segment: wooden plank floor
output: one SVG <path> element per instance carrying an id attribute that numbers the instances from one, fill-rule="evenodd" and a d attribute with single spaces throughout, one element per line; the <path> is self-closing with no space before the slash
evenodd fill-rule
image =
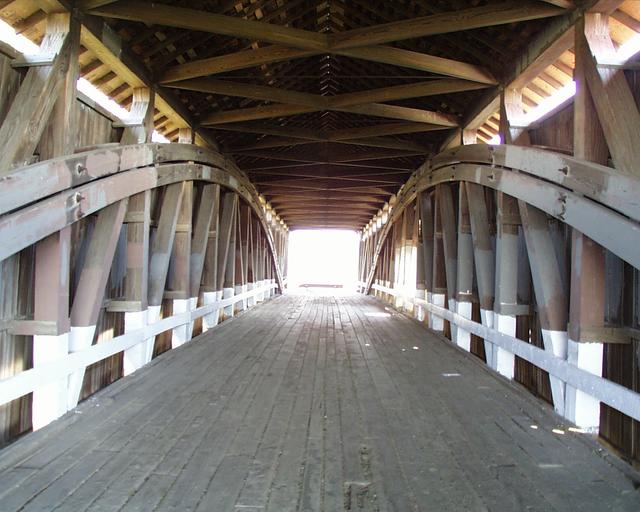
<path id="1" fill-rule="evenodd" d="M 591 440 L 567 431 L 549 409 L 521 389 L 488 373 L 482 365 L 413 321 L 386 309 L 372 298 L 317 296 L 283 296 L 253 309 L 175 351 L 168 352 L 132 376 L 119 381 L 45 429 L 29 435 L 0 452 L 0 510 L 201 511 L 287 511 L 538 510 L 640 510 L 640 492 L 634 488 L 633 473 Z M 564 429 L 564 435 L 551 432 L 555 428 Z"/>

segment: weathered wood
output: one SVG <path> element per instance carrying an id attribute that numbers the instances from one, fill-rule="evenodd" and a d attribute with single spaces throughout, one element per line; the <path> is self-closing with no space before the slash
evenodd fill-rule
<path id="1" fill-rule="evenodd" d="M 579 29 L 577 35 L 577 46 L 583 66 L 581 71 L 585 76 L 608 145 L 615 165 L 621 171 L 638 176 L 640 167 L 640 113 L 623 71 L 596 67 L 598 56 L 606 57 L 616 52 L 609 35 L 607 15 L 597 13 L 585 13 L 584 35 Z M 586 44 L 582 41 L 583 35 L 586 40 Z"/>
<path id="2" fill-rule="evenodd" d="M 125 219 L 127 234 L 127 267 L 124 282 L 124 300 L 138 304 L 138 311 L 146 310 L 148 303 L 149 252 L 150 209 L 151 197 L 150 191 L 146 191 L 129 198 L 127 213 Z"/>
<path id="3" fill-rule="evenodd" d="M 168 352 L 134 378 L 119 381 L 45 431 L 27 436 L 2 453 L 0 465 L 0 494 L 5 510 L 48 508 L 77 509 L 90 502 L 97 508 L 154 508 L 160 511 L 199 506 L 211 510 L 247 509 L 284 510 L 302 504 L 324 503 L 339 511 L 347 501 L 353 510 L 411 510 L 427 503 L 443 510 L 516 509 L 523 500 L 541 510 L 571 511 L 577 506 L 605 509 L 613 503 L 621 512 L 638 508 L 632 479 L 580 435 L 555 435 L 558 417 L 512 385 L 482 370 L 475 362 L 402 315 L 390 315 L 373 298 L 287 297 L 262 305 L 178 351 Z M 443 367 L 461 375 L 445 378 Z M 487 474 L 487 467 L 499 472 L 500 479 Z"/>
<path id="4" fill-rule="evenodd" d="M 227 72 L 267 64 L 315 55 L 314 51 L 272 45 L 255 49 L 245 50 L 231 54 L 196 60 L 167 69 L 160 79 L 160 83 L 166 83 Z"/>
<path id="5" fill-rule="evenodd" d="M 496 80 L 489 71 L 478 66 L 454 60 L 435 56 L 424 53 L 415 52 L 389 46 L 370 46 L 358 48 L 353 48 L 335 51 L 336 54 L 355 58 L 399 66 L 458 78 L 484 84 L 495 84 Z"/>
<path id="6" fill-rule="evenodd" d="M 75 327 L 96 326 L 99 312 L 103 305 L 105 289 L 120 232 L 127 208 L 127 200 L 122 200 L 107 207 L 98 214 L 81 271 L 71 309 L 71 325 Z"/>
<path id="7" fill-rule="evenodd" d="M 121 144 L 138 144 L 151 142 L 153 130 L 154 103 L 155 93 L 151 89 L 144 87 L 138 87 L 133 89 L 133 97 L 128 118 L 121 139 Z"/>
<path id="8" fill-rule="evenodd" d="M 509 3 L 493 4 L 465 9 L 379 25 L 351 30 L 334 35 L 331 42 L 331 48 L 337 49 L 372 45 L 412 38 L 441 34 L 535 19 L 557 16 L 564 13 L 564 10 L 555 7 L 540 5 L 539 3 L 521 2 L 517 4 Z"/>
<path id="9" fill-rule="evenodd" d="M 327 48 L 327 39 L 325 35 L 293 28 L 240 19 L 235 17 L 219 15 L 210 12 L 158 4 L 151 5 L 141 2 L 131 2 L 124 4 L 102 6 L 91 10 L 91 14 L 113 18 L 130 20 L 205 32 L 209 32 L 227 36 L 247 38 L 251 40 L 258 40 L 300 48 L 315 50 L 321 50 Z"/>
<path id="10" fill-rule="evenodd" d="M 359 105 L 374 102 L 381 102 L 450 93 L 482 88 L 486 85 L 468 81 L 452 79 L 440 79 L 410 84 L 393 86 L 351 93 L 346 93 L 327 98 L 331 106 L 336 107 Z M 203 124 L 210 125 L 293 115 L 316 111 L 313 107 L 283 104 L 275 104 L 249 108 L 231 110 L 210 114 L 203 119 Z"/>
<path id="11" fill-rule="evenodd" d="M 207 184 L 203 186 L 193 228 L 193 238 L 191 244 L 190 269 L 190 297 L 197 297 L 199 293 L 206 256 L 213 257 L 214 255 L 208 253 L 208 244 L 210 237 L 213 216 L 218 210 L 218 205 L 220 198 L 220 185 Z"/>
<path id="12" fill-rule="evenodd" d="M 249 98 L 266 101 L 272 101 L 309 107 L 315 110 L 332 110 L 370 115 L 388 118 L 441 125 L 449 127 L 457 125 L 457 121 L 451 116 L 431 111 L 378 103 L 371 103 L 349 106 L 332 106 L 331 102 L 324 96 L 270 87 L 233 82 L 208 78 L 197 78 L 168 84 L 168 87 L 204 92 Z M 202 124 L 209 124 L 209 119 L 205 119 Z"/>
<path id="13" fill-rule="evenodd" d="M 457 247 L 456 224 L 456 210 L 453 197 L 453 192 L 450 186 L 446 185 L 439 185 L 436 190 L 438 201 L 440 220 L 442 231 L 447 294 L 450 301 L 455 303 L 457 292 L 456 288 L 457 278 Z"/>
<path id="14" fill-rule="evenodd" d="M 186 299 L 190 297 L 190 265 L 192 229 L 193 200 L 194 188 L 193 181 L 187 181 L 182 183 L 182 191 L 179 211 L 176 226 L 166 286 L 166 290 L 171 293 L 171 298 L 176 299 Z"/>
<path id="15" fill-rule="evenodd" d="M 182 197 L 183 183 L 176 183 L 166 187 L 162 199 L 162 206 L 157 228 L 151 249 L 149 268 L 149 289 L 148 302 L 150 306 L 159 306 L 162 300 L 172 252 Z"/>
<path id="16" fill-rule="evenodd" d="M 70 24 L 70 14 L 55 14 L 48 17 L 47 29 L 40 50 L 44 53 L 52 53 L 56 56 L 51 66 L 38 66 L 29 70 L 0 128 L 0 138 L 3 142 L 3 150 L 0 156 L 0 170 L 4 171 L 15 165 L 23 165 L 30 160 L 44 130 L 66 80 L 73 48 L 77 46 L 77 35 L 79 27 L 76 23 Z M 65 149 L 58 144 L 60 150 Z"/>
<path id="17" fill-rule="evenodd" d="M 68 332 L 69 326 L 69 277 L 71 269 L 69 268 L 70 256 L 70 228 L 64 228 L 39 242 L 36 247 L 35 268 L 34 319 L 38 321 L 44 321 L 55 322 L 57 335 Z"/>
<path id="18" fill-rule="evenodd" d="M 235 215 L 238 199 L 236 194 L 230 192 L 226 192 L 221 201 L 222 210 L 219 223 L 218 248 L 218 257 L 216 274 L 217 276 L 217 290 L 222 290 L 227 280 L 226 273 L 228 266 L 228 260 L 231 260 L 235 255 L 235 246 L 232 253 L 230 249 L 230 243 L 233 231 Z M 229 257 L 230 253 L 234 256 Z"/>

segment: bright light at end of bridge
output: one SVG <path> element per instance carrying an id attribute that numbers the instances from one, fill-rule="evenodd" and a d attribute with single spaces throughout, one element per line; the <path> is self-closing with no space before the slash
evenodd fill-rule
<path id="1" fill-rule="evenodd" d="M 359 251 L 359 237 L 356 231 L 324 229 L 294 230 L 289 233 L 288 276 L 290 288 L 295 288 L 305 285 L 317 285 L 325 287 L 331 286 L 346 291 L 355 291 L 357 278 Z"/>

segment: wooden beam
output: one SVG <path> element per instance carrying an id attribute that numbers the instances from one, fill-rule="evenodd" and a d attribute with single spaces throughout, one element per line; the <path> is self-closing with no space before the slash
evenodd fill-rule
<path id="1" fill-rule="evenodd" d="M 252 85 L 213 79 L 205 79 L 199 78 L 168 84 L 168 87 L 254 99 L 258 100 L 300 105 L 306 107 L 312 107 L 316 110 L 333 110 L 374 116 L 379 117 L 412 121 L 451 127 L 457 126 L 457 121 L 453 116 L 424 110 L 377 103 L 373 103 L 361 105 L 333 107 L 327 98 L 323 96 L 271 87 Z M 209 120 L 205 118 L 202 124 L 209 124 Z"/>
<path id="2" fill-rule="evenodd" d="M 615 54 L 615 49 L 609 36 L 607 15 L 596 13 L 586 13 L 585 18 L 584 36 L 587 44 L 579 43 L 578 50 L 584 66 L 583 71 L 611 154 L 616 167 L 629 174 L 640 175 L 640 113 L 623 71 L 619 70 L 597 68 L 597 57 Z"/>
<path id="3" fill-rule="evenodd" d="M 479 83 L 456 79 L 437 79 L 429 81 L 410 84 L 393 86 L 351 93 L 347 93 L 327 98 L 330 107 L 338 108 L 377 102 L 383 102 L 459 92 L 485 88 L 488 85 Z M 204 117 L 202 125 L 210 125 L 295 115 L 323 110 L 312 107 L 279 103 L 275 104 L 242 109 L 217 112 Z"/>
<path id="4" fill-rule="evenodd" d="M 479 7 L 458 10 L 368 27 L 351 30 L 336 34 L 331 37 L 331 46 L 333 50 L 374 45 L 395 41 L 474 29 L 536 19 L 552 17 L 565 13 L 564 9 L 535 2 L 501 2 Z"/>
<path id="5" fill-rule="evenodd" d="M 222 290 L 225 285 L 225 277 L 228 264 L 229 254 L 236 254 L 230 250 L 230 245 L 233 233 L 235 213 L 237 208 L 238 196 L 232 192 L 228 192 L 224 194 L 222 201 L 222 210 L 219 225 L 218 248 L 217 275 L 217 290 Z"/>
<path id="6" fill-rule="evenodd" d="M 95 326 L 104 300 L 105 290 L 126 210 L 128 201 L 126 199 L 110 205 L 99 212 L 91 237 L 78 282 L 70 314 L 71 326 L 76 327 Z"/>
<path id="7" fill-rule="evenodd" d="M 220 193 L 220 186 L 216 184 L 205 184 L 202 189 L 200 200 L 196 214 L 193 232 L 193 239 L 191 245 L 190 268 L 190 297 L 198 297 L 203 272 L 213 213 L 217 212 Z"/>
<path id="8" fill-rule="evenodd" d="M 181 202 L 175 232 L 165 293 L 163 297 L 174 299 L 188 299 L 190 291 L 190 266 L 192 227 L 193 200 L 194 188 L 193 181 L 186 181 L 181 183 L 182 187 Z"/>
<path id="9" fill-rule="evenodd" d="M 149 289 L 148 302 L 150 306 L 160 306 L 162 301 L 169 264 L 174 241 L 176 228 L 182 197 L 182 183 L 177 183 L 166 186 L 162 199 L 162 206 L 155 236 L 152 244 L 149 268 Z"/>
<path id="10" fill-rule="evenodd" d="M 155 93 L 148 87 L 136 87 L 133 91 L 133 97 L 129 112 L 129 118 L 125 120 L 125 125 L 120 143 L 123 144 L 137 144 L 151 142 L 153 130 L 154 100 Z"/>
<path id="11" fill-rule="evenodd" d="M 70 25 L 70 16 L 66 14 L 53 14 L 48 17 L 46 32 L 40 48 L 41 54 L 56 55 L 52 65 L 32 67 L 27 73 L 0 128 L 0 140 L 2 140 L 2 151 L 0 155 L 0 171 L 4 171 L 15 165 L 23 165 L 29 162 L 45 128 L 65 81 L 70 60 L 72 47 L 77 46 L 77 33 L 79 26 L 75 23 Z"/>
<path id="12" fill-rule="evenodd" d="M 469 81 L 486 84 L 497 84 L 496 79 L 488 70 L 476 65 L 431 55 L 388 46 L 369 46 L 371 47 L 354 48 L 335 51 L 336 54 L 353 58 L 388 64 L 463 79 Z"/>
<path id="13" fill-rule="evenodd" d="M 213 33 L 227 36 L 268 42 L 312 50 L 325 50 L 328 46 L 328 40 L 326 36 L 321 34 L 273 24 L 247 20 L 235 17 L 216 14 L 206 11 L 190 9 L 161 4 L 132 1 L 128 1 L 112 5 L 101 6 L 89 11 L 90 14 L 111 18 L 135 21 L 196 31 Z"/>
<path id="14" fill-rule="evenodd" d="M 164 84 L 187 79 L 200 77 L 279 62 L 316 55 L 315 51 L 272 45 L 264 47 L 242 51 L 226 55 L 196 60 L 167 69 L 161 77 L 159 82 Z"/>

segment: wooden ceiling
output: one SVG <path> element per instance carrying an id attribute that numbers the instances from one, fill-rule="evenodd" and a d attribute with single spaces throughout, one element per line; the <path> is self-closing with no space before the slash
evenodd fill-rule
<path id="1" fill-rule="evenodd" d="M 184 107 L 198 127 L 211 133 L 221 150 L 234 158 L 290 228 L 327 227 L 359 229 L 382 207 L 420 164 L 440 147 L 463 117 L 512 71 L 514 63 L 553 17 L 564 15 L 575 6 L 570 0 L 523 1 L 479 0 L 162 0 L 151 3 L 136 1 L 83 0 L 77 2 L 82 12 L 105 20 L 168 96 Z M 117 73 L 102 70 L 100 60 L 84 52 L 81 73 L 102 87 L 113 80 L 110 95 L 125 105 L 131 100 L 125 83 L 118 85 Z M 177 125 L 159 112 L 155 127 L 172 139 L 177 138 Z"/>

